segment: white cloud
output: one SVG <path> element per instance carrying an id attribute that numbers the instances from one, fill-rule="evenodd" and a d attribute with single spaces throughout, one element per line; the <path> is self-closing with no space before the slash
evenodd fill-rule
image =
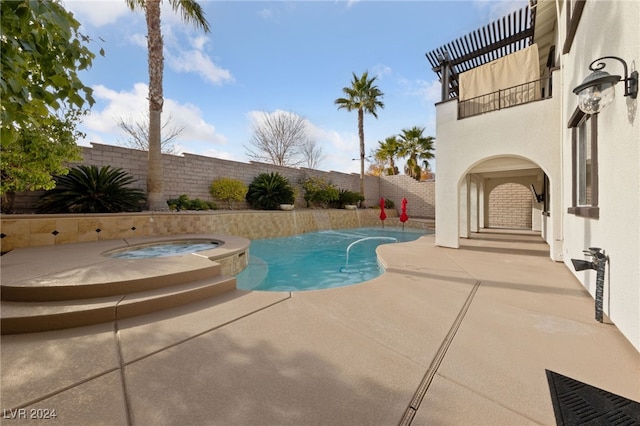
<path id="1" fill-rule="evenodd" d="M 392 70 L 389 66 L 382 64 L 376 64 L 376 65 L 372 67 L 372 74 L 377 77 L 381 78 L 386 75 L 390 75 L 392 74 Z"/>
<path id="2" fill-rule="evenodd" d="M 125 1 L 98 1 L 76 0 L 67 0 L 64 5 L 69 10 L 73 13 L 77 20 L 82 23 L 88 23 L 94 26 L 99 27 L 114 23 L 120 18 L 125 15 L 134 13 L 127 7 Z"/>
<path id="3" fill-rule="evenodd" d="M 87 134 L 85 141 L 108 143 L 112 144 L 123 138 L 123 132 L 116 124 L 121 117 L 126 120 L 130 119 L 136 121 L 145 119 L 148 108 L 147 98 L 148 88 L 145 83 L 136 83 L 131 91 L 115 91 L 101 85 L 94 87 L 94 96 L 99 103 L 106 105 L 101 110 L 94 107 L 90 115 L 83 120 L 83 129 Z M 171 99 L 165 99 L 163 114 L 165 118 L 171 117 L 171 126 L 184 127 L 184 130 L 175 143 L 181 146 L 188 142 L 201 142 L 218 145 L 227 143 L 226 136 L 216 133 L 214 125 L 205 121 L 199 108 L 190 104 L 181 104 Z"/>
<path id="4" fill-rule="evenodd" d="M 357 134 L 346 132 L 341 133 L 335 130 L 322 128 L 315 125 L 311 124 L 310 131 L 310 135 L 323 149 L 326 156 L 320 167 L 325 170 L 333 170 L 348 173 L 359 173 L 359 161 L 354 161 L 353 158 L 359 158 L 359 142 Z"/>
<path id="5" fill-rule="evenodd" d="M 416 83 L 417 87 L 416 94 L 423 99 L 430 103 L 435 103 L 440 101 L 441 99 L 442 86 L 440 82 L 436 80 L 427 81 L 423 80 L 417 80 Z"/>
<path id="6" fill-rule="evenodd" d="M 266 20 L 275 20 L 273 11 L 271 9 L 265 8 L 257 12 L 258 15 L 262 18 Z"/>
<path id="7" fill-rule="evenodd" d="M 510 14 L 515 11 L 521 9 L 526 6 L 526 3 L 520 0 L 474 0 L 474 6 L 486 15 L 487 22 L 491 22 Z"/>
<path id="8" fill-rule="evenodd" d="M 142 48 L 146 50 L 148 46 L 147 42 L 147 38 L 145 34 L 141 33 L 135 33 L 129 37 L 130 42 L 135 46 L 141 47 Z"/>
<path id="9" fill-rule="evenodd" d="M 415 80 L 411 81 L 406 79 L 400 79 L 399 82 L 400 86 L 403 87 L 403 92 L 409 96 L 415 96 L 429 104 L 433 104 L 439 102 L 441 99 L 441 83 L 437 80 Z"/>
<path id="10" fill-rule="evenodd" d="M 181 44 L 170 30 L 165 47 L 166 64 L 172 69 L 178 72 L 193 73 L 199 74 L 203 80 L 218 85 L 235 81 L 230 71 L 222 68 L 215 64 L 213 61 L 205 52 L 206 45 L 209 40 L 206 36 L 189 37 L 187 41 L 194 49 L 185 49 L 183 44 Z"/>
<path id="11" fill-rule="evenodd" d="M 347 8 L 349 8 L 356 4 L 357 3 L 361 1 L 362 0 L 347 0 Z"/>

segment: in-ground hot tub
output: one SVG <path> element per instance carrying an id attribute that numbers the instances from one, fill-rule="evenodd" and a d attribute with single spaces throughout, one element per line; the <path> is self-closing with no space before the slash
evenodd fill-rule
<path id="1" fill-rule="evenodd" d="M 224 243 L 219 241 L 211 240 L 181 240 L 176 241 L 167 241 L 135 245 L 119 249 L 108 251 L 102 254 L 108 257 L 126 259 L 135 259 L 161 257 L 166 257 L 199 252 L 214 249 Z"/>

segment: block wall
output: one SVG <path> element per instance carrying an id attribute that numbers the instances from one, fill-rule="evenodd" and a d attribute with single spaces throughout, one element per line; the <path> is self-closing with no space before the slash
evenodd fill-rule
<path id="1" fill-rule="evenodd" d="M 380 179 L 382 196 L 391 200 L 395 203 L 396 210 L 400 212 L 402 199 L 407 198 L 407 213 L 409 217 L 435 219 L 435 181 L 418 181 L 406 175 L 397 175 L 395 176 L 385 176 Z"/>
<path id="2" fill-rule="evenodd" d="M 296 188 L 296 207 L 303 208 L 307 206 L 303 198 L 304 192 L 299 183 L 308 177 L 322 178 L 332 183 L 338 188 L 359 192 L 359 173 L 328 172 L 304 168 L 294 168 L 277 166 L 270 164 L 254 162 L 245 163 L 186 153 L 180 156 L 163 154 L 164 194 L 167 199 L 177 198 L 182 194 L 186 194 L 192 199 L 196 198 L 213 201 L 209 193 L 209 187 L 214 178 L 227 177 L 237 179 L 248 185 L 258 174 L 276 172 L 286 177 Z M 410 216 L 434 218 L 434 182 L 418 182 L 406 176 L 380 177 L 365 175 L 365 207 L 374 207 L 378 205 L 380 197 L 392 199 L 399 210 L 402 197 L 409 199 L 408 210 Z M 101 167 L 108 165 L 121 168 L 131 175 L 136 181 L 134 186 L 142 190 L 146 190 L 147 163 L 147 152 L 123 147 L 93 143 L 91 147 L 82 147 L 83 164 Z M 16 194 L 14 210 L 18 213 L 34 213 L 38 199 L 43 191 Z M 234 209 L 244 209 L 250 207 L 244 202 L 234 204 Z M 225 202 L 218 202 L 220 210 L 226 208 Z"/>
<path id="3" fill-rule="evenodd" d="M 489 196 L 489 227 L 498 227 L 518 229 L 532 229 L 532 198 L 530 189 L 522 185 L 514 183 L 506 183 L 498 186 L 492 190 Z"/>

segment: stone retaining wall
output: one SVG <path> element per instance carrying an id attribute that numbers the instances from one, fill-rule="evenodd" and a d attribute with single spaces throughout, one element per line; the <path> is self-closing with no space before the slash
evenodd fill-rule
<path id="1" fill-rule="evenodd" d="M 138 237 L 189 234 L 222 234 L 254 239 L 279 237 L 326 229 L 339 229 L 366 226 L 381 226 L 378 209 L 350 210 L 327 209 L 323 210 L 303 209 L 290 211 L 224 211 L 202 212 L 154 212 L 107 214 L 43 215 L 3 215 L 1 219 L 1 230 L 0 249 L 3 253 L 18 248 Z M 388 211 L 385 226 L 400 226 L 397 211 Z M 425 229 L 425 222 L 409 220 L 405 226 Z"/>

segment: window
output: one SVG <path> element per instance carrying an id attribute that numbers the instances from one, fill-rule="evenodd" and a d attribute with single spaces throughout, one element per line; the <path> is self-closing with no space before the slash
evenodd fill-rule
<path id="1" fill-rule="evenodd" d="M 572 206 L 568 209 L 568 213 L 591 218 L 599 218 L 598 197 L 598 172 L 597 149 L 597 114 L 587 115 L 577 108 L 569 123 L 572 135 Z"/>
<path id="2" fill-rule="evenodd" d="M 585 4 L 585 0 L 566 0 L 565 2 L 566 14 L 566 37 L 563 49 L 563 55 L 569 52 L 577 31 L 578 24 L 580 20 Z"/>

